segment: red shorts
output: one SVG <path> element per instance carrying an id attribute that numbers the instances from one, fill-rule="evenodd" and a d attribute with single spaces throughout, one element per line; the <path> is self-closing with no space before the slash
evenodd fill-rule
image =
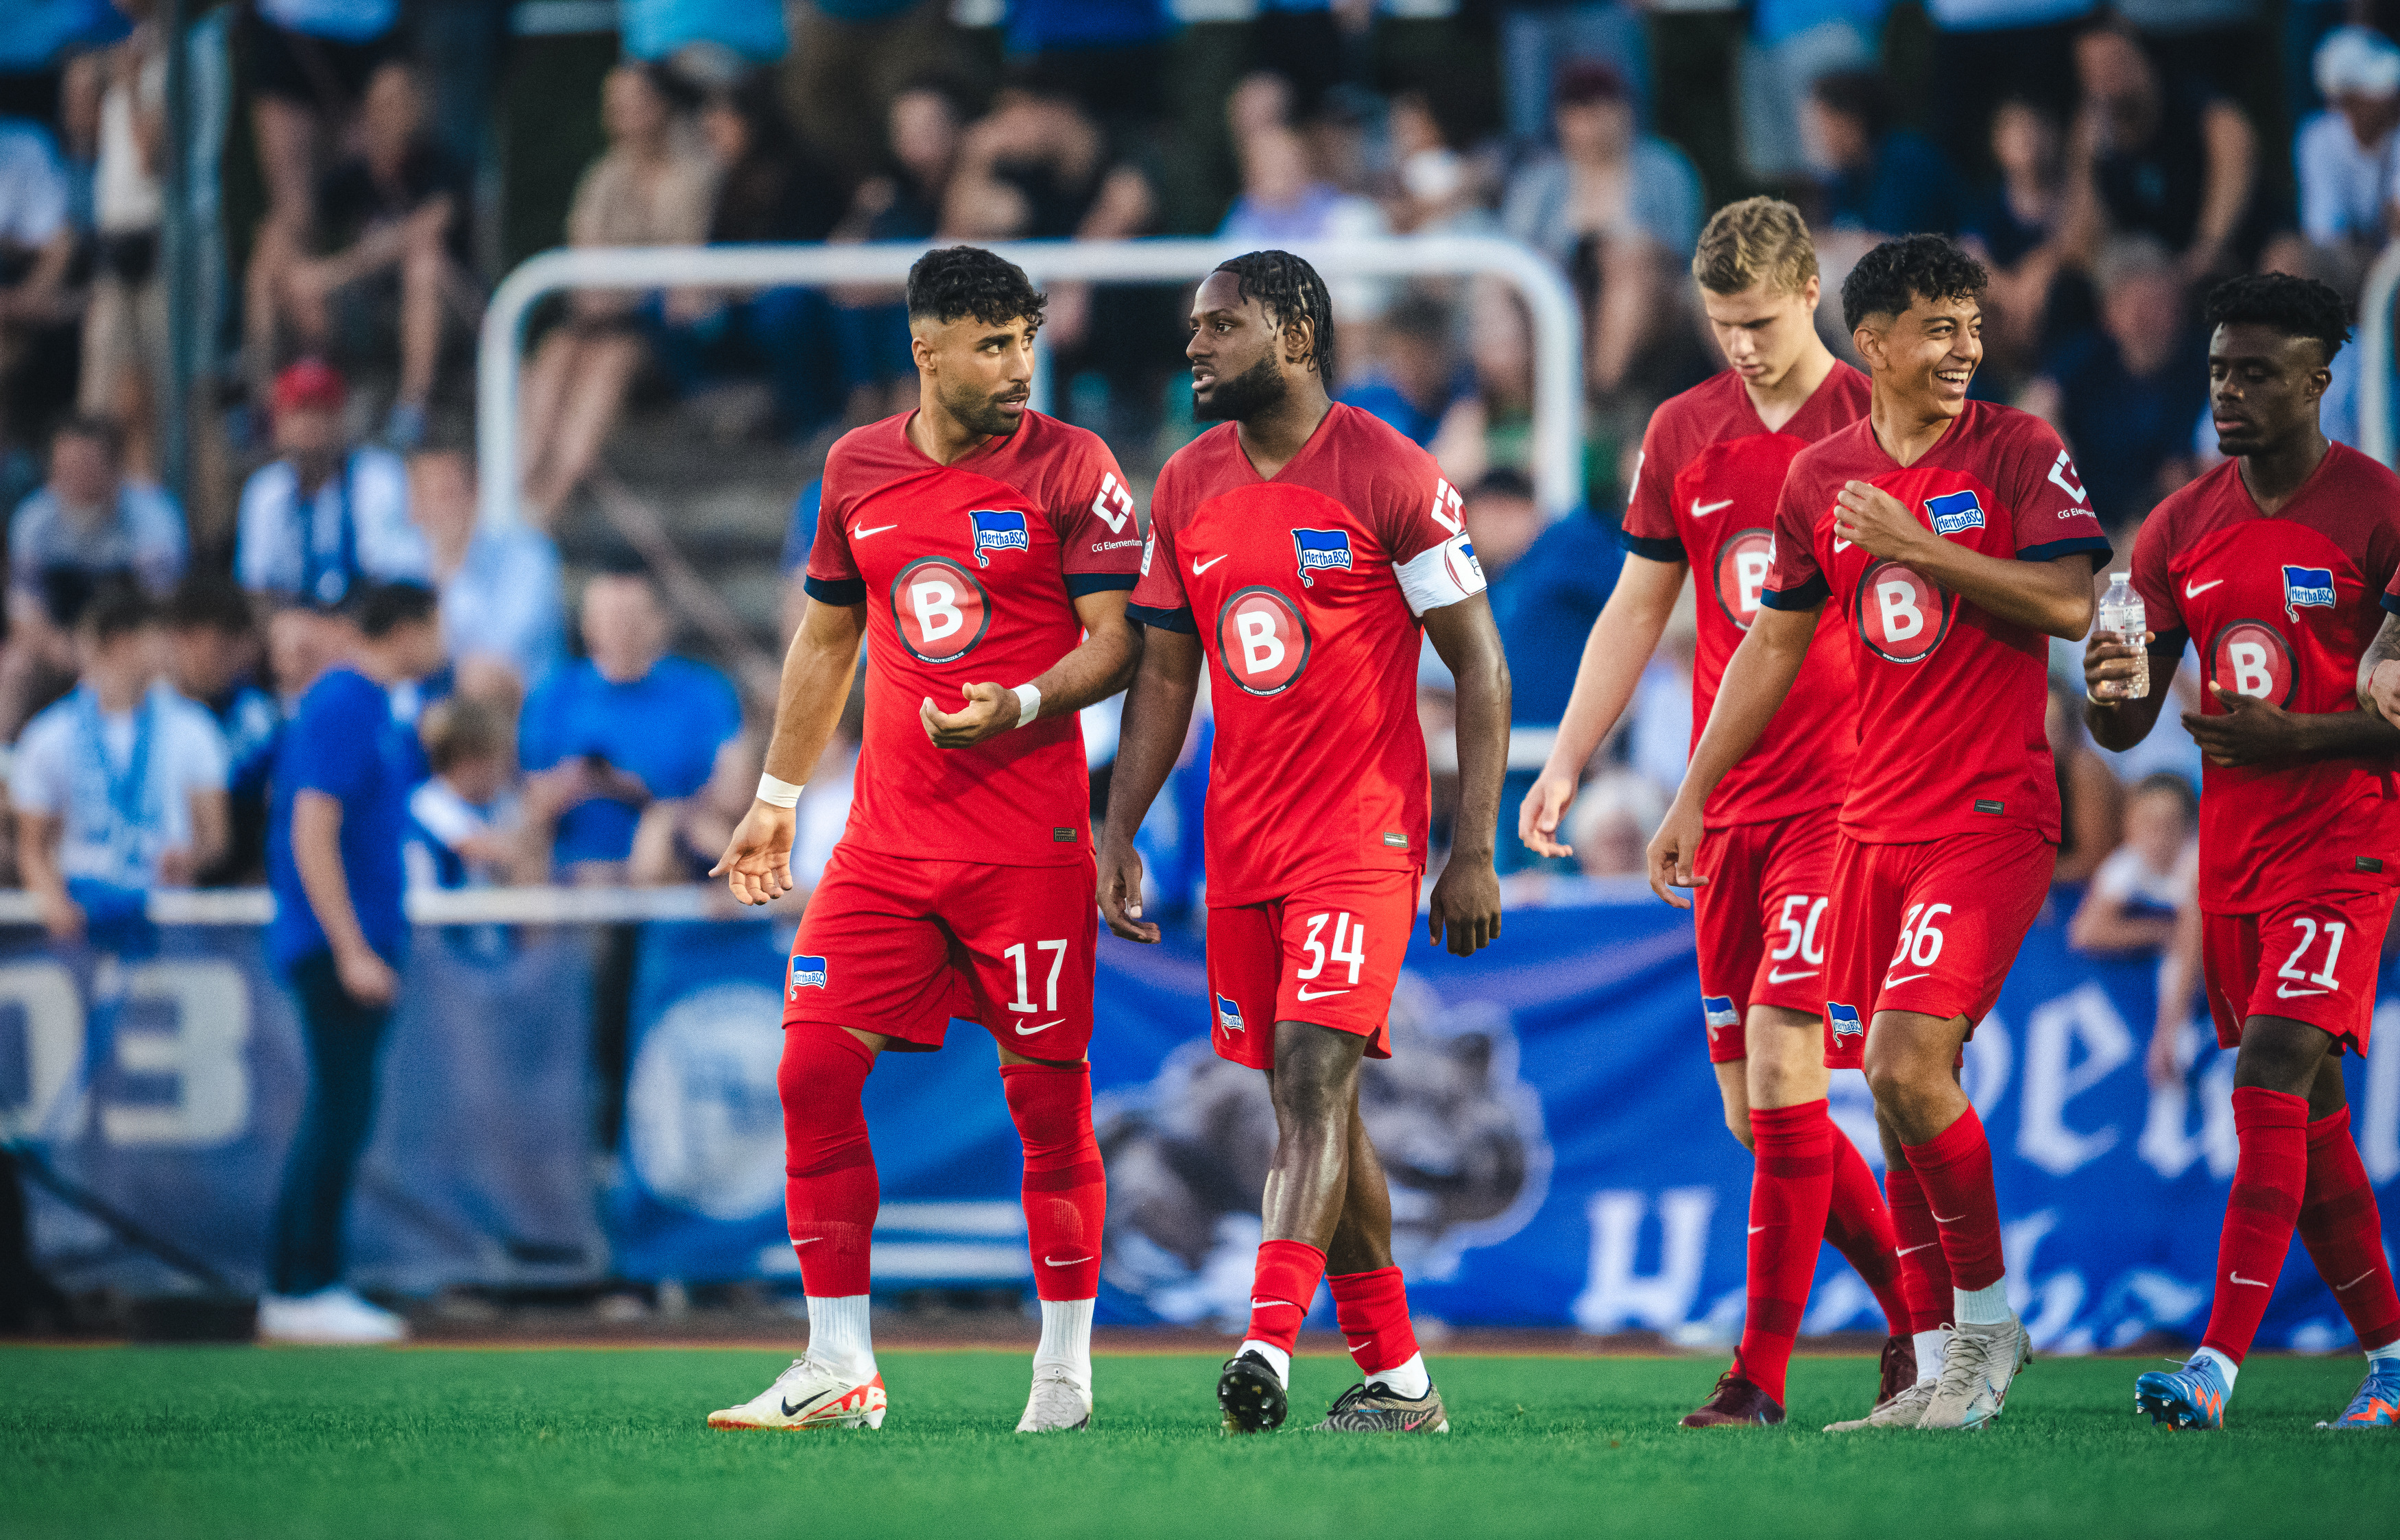
<path id="1" fill-rule="evenodd" d="M 1410 934 L 1417 920 L 1418 873 L 1404 871 L 1362 871 L 1313 883 L 1287 898 L 1261 904 L 1210 907 L 1207 941 L 1207 972 L 1213 1007 L 1212 1043 L 1220 1057 L 1263 1070 L 1273 1068 L 1275 1023 L 1289 1019 L 1368 1037 L 1368 1056 L 1390 1057 L 1388 1015 Z"/>
<path id="2" fill-rule="evenodd" d="M 2263 1015 L 2297 1020 L 2318 1028 L 2363 1056 L 2369 1045 L 2381 946 L 2395 897 L 2388 891 L 2371 893 L 2333 893 L 2308 900 L 2296 900 L 2257 914 L 2203 914 L 2202 952 L 2206 991 L 2221 1048 L 2237 1047 L 2247 1017 Z"/>
<path id="3" fill-rule="evenodd" d="M 1084 1057 L 1092 1030 L 1097 923 L 1095 862 L 1035 867 L 899 858 L 864 851 L 845 842 L 837 846 L 799 924 L 786 980 L 784 1025 L 811 1021 L 884 1034 L 926 1050 L 940 1048 L 951 1017 L 977 1020 L 1005 1046 L 1028 1057 L 1070 1062 Z"/>
<path id="4" fill-rule="evenodd" d="M 1836 828 L 1835 810 L 1828 808 L 1775 821 L 1708 831 L 1696 874 L 1710 879 L 1693 890 L 1702 1010 L 1711 1063 L 1739 1062 L 1746 1057 L 1745 1022 L 1751 1006 L 1765 1004 L 1820 1016 L 1824 1003 L 1825 919 Z"/>
<path id="5" fill-rule="evenodd" d="M 1969 1034 L 1996 1003 L 2028 928 L 2046 902 L 2057 849 L 2036 830 L 2019 826 L 1908 844 L 1867 844 L 1841 836 L 1834 854 L 1825 1011 L 1826 1064 L 1831 1068 L 1861 1068 L 1867 1030 L 1876 1011 L 1901 1011 L 1970 1021 Z"/>

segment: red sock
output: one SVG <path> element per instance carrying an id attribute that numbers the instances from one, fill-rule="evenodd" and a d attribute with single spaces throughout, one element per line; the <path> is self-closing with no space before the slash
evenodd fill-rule
<path id="1" fill-rule="evenodd" d="M 1039 1299 L 1081 1302 L 1096 1297 L 1106 1202 L 1105 1175 L 1092 1124 L 1088 1065 L 1012 1064 L 1002 1066 L 1003 1091 L 1025 1152 L 1022 1197 Z"/>
<path id="2" fill-rule="evenodd" d="M 2383 1250 L 2379 1206 L 2352 1135 L 2347 1107 L 2307 1124 L 2307 1176 L 2304 1199 L 2298 1217 L 2298 1231 L 2319 1272 L 2342 1306 L 2363 1349 L 2371 1350 L 2400 1340 L 2400 1296 L 2395 1296 L 2393 1274 Z"/>
<path id="3" fill-rule="evenodd" d="M 1791 1107 L 1750 1111 L 1755 1154 L 1749 1225 L 1746 1314 L 1736 1362 L 1739 1370 L 1779 1404 L 1784 1400 L 1786 1372 L 1807 1298 L 1831 1200 L 1834 1139 L 1840 1138 L 1827 1117 L 1827 1103 L 1820 1100 Z"/>
<path id="4" fill-rule="evenodd" d="M 2303 1097 L 2242 1085 L 2231 1096 L 2240 1152 L 2221 1233 L 2216 1295 L 2202 1344 L 2241 1364 L 2251 1346 L 2288 1251 L 2308 1183 L 2307 1103 Z"/>
<path id="5" fill-rule="evenodd" d="M 1867 1164 L 1848 1137 L 1836 1126 L 1832 1128 L 1833 1164 L 1830 1204 L 1824 1235 L 1875 1295 L 1893 1336 L 1910 1333 L 1912 1314 L 1901 1281 L 1892 1219 Z"/>
<path id="6" fill-rule="evenodd" d="M 1302 1323 L 1309 1308 L 1326 1265 L 1325 1252 L 1299 1241 L 1276 1239 L 1262 1242 L 1258 1250 L 1251 1293 L 1251 1310 L 1245 1338 L 1277 1347 L 1288 1355 L 1293 1350 Z"/>
<path id="7" fill-rule="evenodd" d="M 1931 1217 L 1925 1193 L 1914 1171 L 1904 1166 L 1892 1166 L 1887 1169 L 1886 1187 L 1908 1319 L 1907 1329 L 1912 1333 L 1934 1330 L 1950 1322 L 1954 1304 L 1953 1284 L 1938 1228 Z"/>
<path id="8" fill-rule="evenodd" d="M 869 1291 L 871 1233 L 880 1196 L 861 1100 L 862 1087 L 874 1061 L 874 1052 L 845 1029 L 806 1020 L 788 1027 L 778 1075 L 786 1139 L 786 1203 L 788 1232 L 799 1261 L 806 1294 L 821 1298 L 863 1295 Z"/>
<path id="9" fill-rule="evenodd" d="M 1963 1291 L 1986 1288 L 2005 1275 L 1990 1146 L 1979 1118 L 1970 1105 L 1950 1126 L 1923 1145 L 1906 1146 L 1908 1159 L 1924 1192 L 1955 1288 Z"/>
<path id="10" fill-rule="evenodd" d="M 1330 1275 L 1328 1279 L 1342 1336 L 1364 1379 L 1398 1367 L 1420 1352 L 1413 1333 L 1401 1271 L 1397 1265 L 1367 1272 Z"/>

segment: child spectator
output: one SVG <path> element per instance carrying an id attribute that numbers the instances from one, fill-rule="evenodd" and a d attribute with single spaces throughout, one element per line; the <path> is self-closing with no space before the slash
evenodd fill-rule
<path id="1" fill-rule="evenodd" d="M 26 889 L 35 896 L 46 930 L 57 941 L 77 941 L 89 930 L 104 946 L 141 926 L 148 889 L 188 884 L 223 854 L 227 832 L 225 747 L 207 714 L 157 680 L 157 617 L 150 600 L 131 585 L 117 585 L 94 597 L 77 622 L 75 645 L 83 668 L 78 688 L 28 725 L 11 767 L 9 788 L 19 823 L 19 856 Z"/>
<path id="2" fill-rule="evenodd" d="M 424 583 L 430 572 L 424 537 L 410 517 L 406 468 L 398 456 L 378 447 L 346 447 L 342 423 L 347 387 L 341 375 L 321 361 L 310 359 L 287 367 L 275 382 L 272 432 L 280 457 L 252 473 L 242 491 L 234 569 L 243 587 L 290 604 L 328 607 L 341 604 L 360 581 Z"/>
<path id="3" fill-rule="evenodd" d="M 193 574 L 180 586 L 165 608 L 170 677 L 180 694 L 209 713 L 226 745 L 231 833 L 223 859 L 198 876 L 201 885 L 233 885 L 264 879 L 268 781 L 282 727 L 282 710 L 274 696 L 257 683 L 264 649 L 249 598 L 231 579 L 211 574 Z"/>
<path id="4" fill-rule="evenodd" d="M 2123 813 L 2124 842 L 2099 865 L 2085 896 L 2069 924 L 2067 942 L 2076 951 L 2097 954 L 2159 951 L 2173 940 L 2178 912 L 2196 892 L 2198 848 L 2195 837 L 2197 798 L 2189 781 L 2170 771 L 2147 776 L 2127 797 Z"/>
<path id="5" fill-rule="evenodd" d="M 539 859 L 524 838 L 524 809 L 511 785 L 514 769 L 511 726 L 506 718 L 479 702 L 451 697 L 426 708 L 417 729 L 432 774 L 410 793 L 408 835 L 404 854 L 410 888 L 456 889 L 538 881 Z"/>

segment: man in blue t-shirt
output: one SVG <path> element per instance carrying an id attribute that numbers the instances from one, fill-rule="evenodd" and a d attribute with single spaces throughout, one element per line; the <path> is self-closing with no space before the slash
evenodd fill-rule
<path id="1" fill-rule="evenodd" d="M 671 621 L 653 582 L 638 567 L 595 575 L 584 591 L 580 629 L 588 656 L 558 669 L 526 700 L 519 733 L 520 758 L 529 776 L 529 800 L 560 811 L 552 857 L 564 879 L 607 881 L 621 875 L 643 809 L 655 799 L 689 797 L 708 782 L 718 747 L 740 730 L 741 703 L 727 678 L 707 664 L 667 654 Z"/>
<path id="2" fill-rule="evenodd" d="M 307 1043 L 309 1083 L 274 1220 L 269 1292 L 259 1303 L 262 1339 L 298 1342 L 377 1342 L 405 1335 L 403 1323 L 343 1287 L 343 1233 L 349 1186 L 373 1121 L 376 1056 L 396 1002 L 407 934 L 402 852 L 416 756 L 411 729 L 395 715 L 391 690 L 438 671 L 443 656 L 435 594 L 422 584 L 398 583 L 356 588 L 346 617 L 354 631 L 348 661 L 327 670 L 304 695 L 286 730 L 273 775 L 268 879 L 277 903 L 270 947 L 290 986 Z"/>

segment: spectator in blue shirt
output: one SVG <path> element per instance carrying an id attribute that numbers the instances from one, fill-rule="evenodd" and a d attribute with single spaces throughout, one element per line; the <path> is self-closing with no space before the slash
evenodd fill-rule
<path id="1" fill-rule="evenodd" d="M 224 858 L 199 874 L 202 886 L 255 882 L 263 876 L 266 841 L 268 783 L 283 726 L 281 705 L 257 681 L 264 647 L 248 596 L 226 577 L 196 572 L 180 586 L 166 606 L 169 674 L 177 690 L 212 717 L 227 749 L 231 833 Z"/>
<path id="2" fill-rule="evenodd" d="M 1802 117 L 1809 159 L 1818 170 L 1824 203 L 1823 228 L 1856 230 L 1881 237 L 1924 232 L 1949 233 L 1958 228 L 1956 179 L 1943 153 L 1921 135 L 1896 126 L 1889 84 L 1875 71 L 1853 70 L 1831 72 L 1816 80 Z"/>
<path id="3" fill-rule="evenodd" d="M 344 1286 L 344 1228 L 350 1184 L 373 1123 L 377 1056 L 396 1002 L 406 941 L 403 851 L 415 751 L 412 732 L 395 716 L 391 690 L 436 672 L 443 655 L 435 595 L 420 584 L 367 585 L 349 606 L 356 636 L 348 662 L 325 672 L 302 700 L 276 764 L 269 872 L 277 909 L 269 938 L 274 958 L 288 980 L 307 1049 L 309 1081 L 274 1220 L 268 1293 L 259 1303 L 262 1339 L 301 1342 L 378 1342 L 406 1335 L 401 1319 L 368 1303 Z"/>
<path id="4" fill-rule="evenodd" d="M 409 463 L 411 508 L 428 543 L 432 575 L 439 590 L 444 642 L 466 693 L 522 701 L 525 692 L 545 678 L 564 656 L 566 636 L 559 553 L 550 536 L 524 522 L 494 526 L 480 523 L 477 470 L 471 456 L 454 448 L 418 453 Z M 488 671 L 503 668 L 511 677 L 505 689 L 492 686 Z"/>
<path id="5" fill-rule="evenodd" d="M 1473 385 L 1472 374 L 1461 361 L 1453 343 L 1449 307 L 1427 296 L 1411 294 L 1395 304 L 1386 316 L 1380 343 L 1361 380 L 1341 391 L 1340 400 L 1376 416 L 1422 446 L 1431 443 L 1450 407 Z"/>
<path id="6" fill-rule="evenodd" d="M 529 789 L 542 805 L 561 807 L 552 861 L 564 876 L 575 880 L 615 880 L 622 875 L 642 810 L 656 798 L 689 797 L 707 783 L 718 747 L 741 729 L 741 709 L 733 688 L 721 674 L 704 663 L 667 654 L 671 621 L 653 582 L 639 568 L 594 576 L 585 589 L 580 622 L 587 657 L 560 667 L 525 702 L 519 737 L 521 759 L 535 783 Z"/>

